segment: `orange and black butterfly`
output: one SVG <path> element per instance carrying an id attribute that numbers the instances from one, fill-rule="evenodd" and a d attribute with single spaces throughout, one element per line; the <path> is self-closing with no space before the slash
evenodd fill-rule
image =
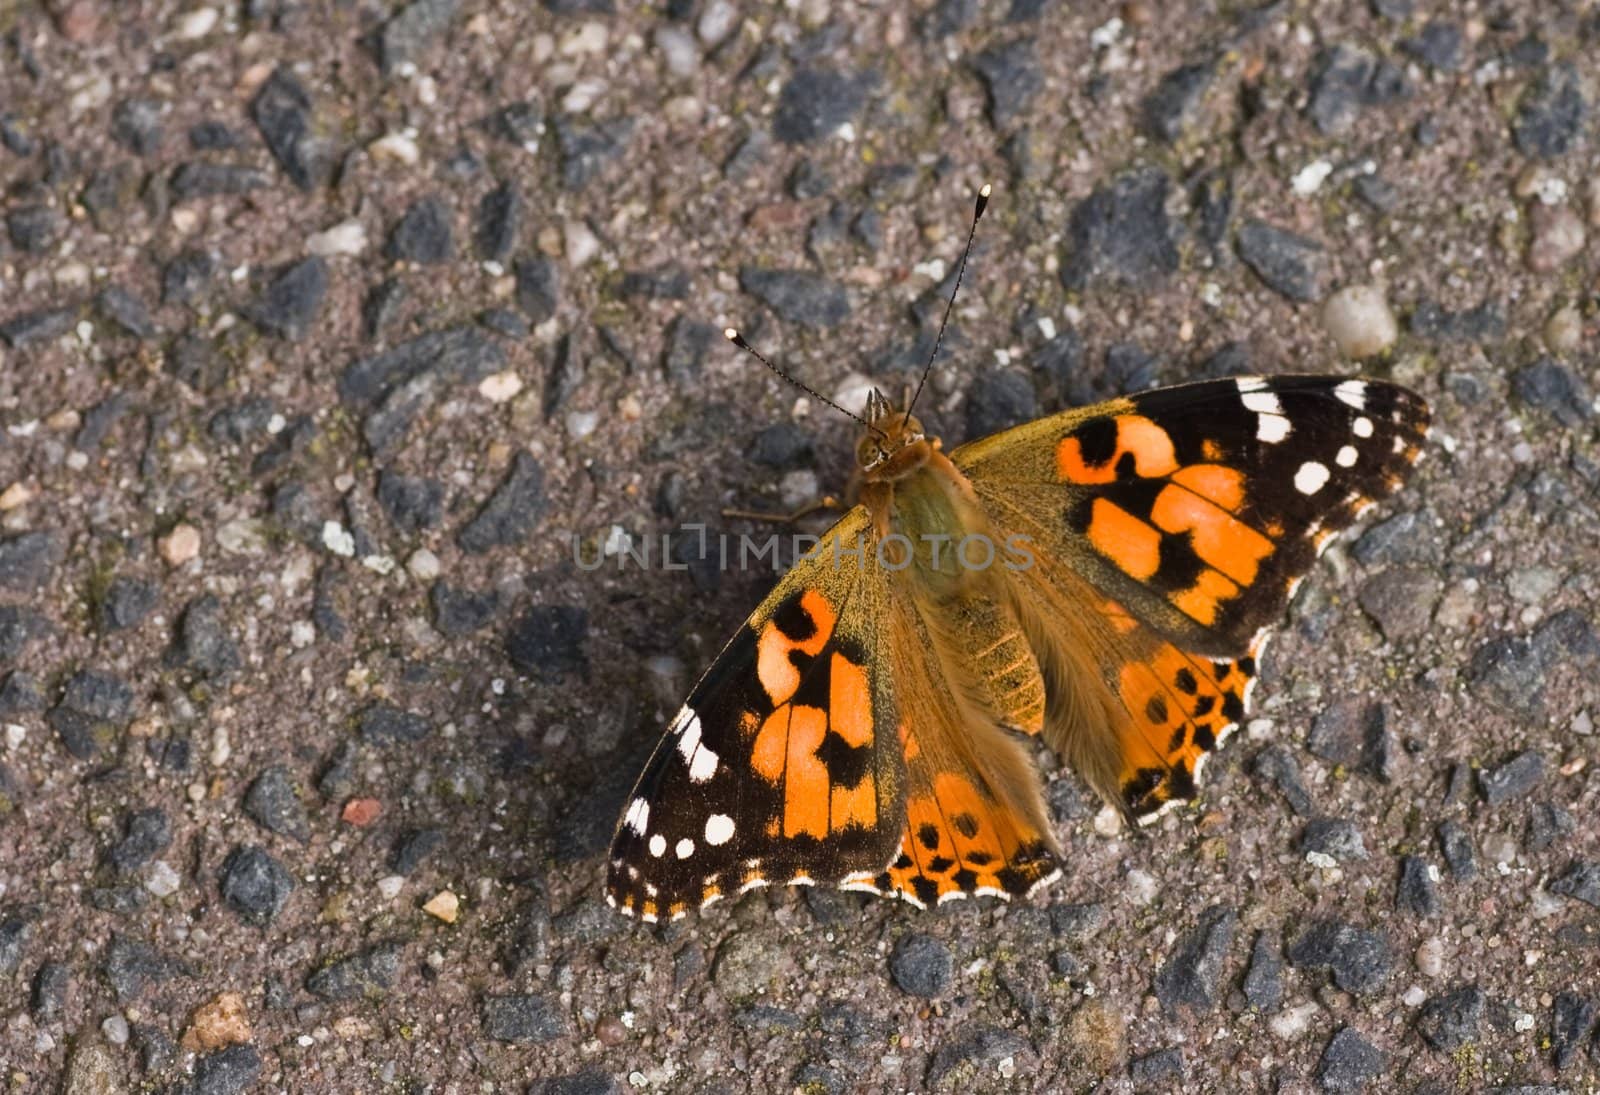
<path id="1" fill-rule="evenodd" d="M 609 856 L 608 899 L 621 910 L 654 922 L 767 883 L 833 885 L 901 898 L 921 906 L 971 894 L 1026 895 L 1059 875 L 1059 845 L 1051 830 L 1028 742 L 1040 737 L 1105 798 L 1140 823 L 1196 796 L 1203 761 L 1242 720 L 1264 638 L 1323 547 L 1372 503 L 1398 490 L 1418 456 L 1430 421 L 1427 403 L 1407 389 L 1383 382 L 1320 375 L 1224 379 L 1159 389 L 1053 415 L 944 452 L 909 410 L 892 410 L 880 394 L 870 397 L 856 454 L 859 502 L 780 581 L 706 671 L 670 724 L 627 801 Z"/>

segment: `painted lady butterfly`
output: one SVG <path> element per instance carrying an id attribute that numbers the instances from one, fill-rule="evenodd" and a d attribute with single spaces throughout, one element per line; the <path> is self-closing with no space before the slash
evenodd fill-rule
<path id="1" fill-rule="evenodd" d="M 1195 797 L 1204 760 L 1243 718 L 1263 641 L 1322 548 L 1370 505 L 1398 490 L 1420 452 L 1430 417 L 1423 399 L 1389 382 L 1320 376 L 1224 379 L 1158 389 L 1047 417 L 944 452 L 916 418 L 873 393 L 857 450 L 859 502 L 787 573 L 710 666 L 672 721 L 626 803 L 609 857 L 608 900 L 650 922 L 768 883 L 826 884 L 902 898 L 920 907 L 968 894 L 1024 895 L 1059 876 L 1058 852 L 1028 744 L 1039 736 L 1110 802 L 1141 823 Z"/>

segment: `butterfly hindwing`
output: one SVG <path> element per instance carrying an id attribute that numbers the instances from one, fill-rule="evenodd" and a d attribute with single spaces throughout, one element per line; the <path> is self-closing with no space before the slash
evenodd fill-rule
<path id="1" fill-rule="evenodd" d="M 881 576 L 853 554 L 868 525 L 862 509 L 849 512 L 810 555 L 790 570 L 714 661 L 672 721 L 629 798 L 612 844 L 608 885 L 610 902 L 648 921 L 670 918 L 723 896 L 766 883 L 839 883 L 854 874 L 879 872 L 892 856 L 904 827 L 903 770 L 883 633 L 873 622 L 882 607 Z"/>

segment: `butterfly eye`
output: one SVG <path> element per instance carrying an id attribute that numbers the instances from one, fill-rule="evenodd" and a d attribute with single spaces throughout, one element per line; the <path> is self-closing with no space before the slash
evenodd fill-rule
<path id="1" fill-rule="evenodd" d="M 873 467 L 884 459 L 885 453 L 880 443 L 874 437 L 863 438 L 858 444 L 857 451 L 858 463 L 864 468 Z"/>

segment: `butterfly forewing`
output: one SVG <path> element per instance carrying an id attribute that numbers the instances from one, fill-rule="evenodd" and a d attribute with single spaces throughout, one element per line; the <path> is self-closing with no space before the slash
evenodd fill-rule
<path id="1" fill-rule="evenodd" d="M 719 898 L 765 883 L 840 883 L 855 874 L 880 872 L 893 856 L 904 824 L 903 779 L 884 633 L 874 623 L 882 609 L 880 583 L 863 559 L 870 559 L 865 510 L 851 511 L 787 574 L 718 656 L 670 724 L 628 800 L 611 848 L 608 894 L 611 903 L 646 920 L 667 919 Z"/>

